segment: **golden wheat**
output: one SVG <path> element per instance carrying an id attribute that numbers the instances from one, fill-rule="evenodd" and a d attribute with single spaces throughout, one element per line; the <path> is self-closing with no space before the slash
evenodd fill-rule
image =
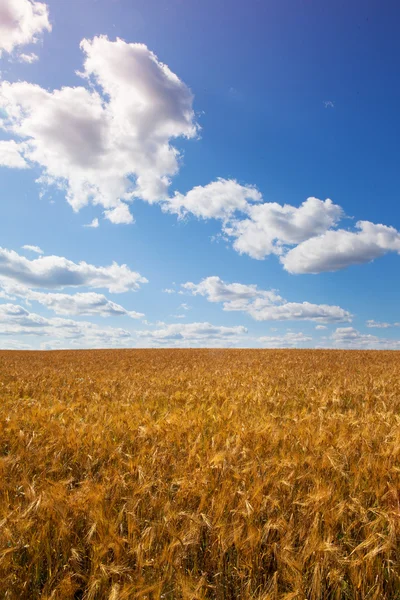
<path id="1" fill-rule="evenodd" d="M 36 353 L 0 352 L 0 597 L 8 600 L 139 599 L 191 600 L 216 599 L 292 600 L 400 598 L 400 354 L 395 352 L 215 350 L 126 350 Z"/>

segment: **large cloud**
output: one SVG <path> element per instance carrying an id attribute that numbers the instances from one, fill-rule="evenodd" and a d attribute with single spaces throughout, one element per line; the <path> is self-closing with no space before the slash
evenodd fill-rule
<path id="1" fill-rule="evenodd" d="M 224 228 L 225 233 L 234 238 L 233 246 L 240 253 L 247 254 L 253 258 L 262 259 L 271 253 L 280 254 L 284 253 L 284 246 L 298 244 L 325 231 L 336 224 L 343 217 L 343 212 L 340 206 L 336 205 L 329 199 L 323 201 L 310 197 L 297 208 L 288 204 L 282 205 L 275 203 L 265 203 L 248 207 L 249 218 L 236 220 Z"/>
<path id="2" fill-rule="evenodd" d="M 114 262 L 111 266 L 99 267 L 83 262 L 75 263 L 61 256 L 41 256 L 32 261 L 14 251 L 0 248 L 0 276 L 3 280 L 3 287 L 12 282 L 16 282 L 30 288 L 38 288 L 53 289 L 71 287 L 81 287 L 104 288 L 116 293 L 139 289 L 141 283 L 147 283 L 147 279 L 143 277 L 138 273 L 133 271 L 126 265 L 119 265 Z"/>
<path id="3" fill-rule="evenodd" d="M 36 42 L 40 36 L 45 31 L 51 31 L 51 26 L 49 20 L 49 14 L 47 4 L 33 0 L 0 0 L 0 56 L 3 51 L 10 53 L 16 48 L 20 46 Z"/>
<path id="4" fill-rule="evenodd" d="M 114 223 L 132 222 L 132 217 L 125 203 L 137 196 L 151 203 L 166 199 L 171 176 L 177 172 L 179 165 L 179 153 L 170 143 L 176 137 L 195 137 L 197 130 L 192 104 L 193 97 L 186 85 L 143 44 L 130 44 L 118 39 L 112 43 L 105 35 L 80 43 L 85 56 L 82 75 L 87 81 L 87 87 L 64 87 L 59 90 L 50 91 L 26 82 L 9 83 L 4 81 L 0 86 L 0 106 L 6 116 L 2 119 L 3 127 L 18 140 L 25 141 L 19 147 L 20 154 L 31 163 L 43 169 L 42 183 L 54 183 L 65 188 L 68 201 L 76 211 L 91 202 L 104 207 L 106 217 Z"/>
<path id="5" fill-rule="evenodd" d="M 344 215 L 343 209 L 328 199 L 323 201 L 313 197 L 309 198 L 298 207 L 286 204 L 282 205 L 275 202 L 263 202 L 260 192 L 253 186 L 239 184 L 236 180 L 229 180 L 221 178 L 205 186 L 196 186 L 185 195 L 176 192 L 174 197 L 168 199 L 162 206 L 165 211 L 174 212 L 181 216 L 190 214 L 203 219 L 214 218 L 223 221 L 223 233 L 229 238 L 233 239 L 233 246 L 239 253 L 248 255 L 257 259 L 262 259 L 271 254 L 283 255 L 287 248 L 321 234 L 338 223 Z"/>
<path id="6" fill-rule="evenodd" d="M 351 265 L 369 262 L 391 251 L 400 253 L 400 232 L 394 228 L 379 224 L 375 224 L 367 221 L 359 221 L 356 225 L 357 231 L 348 231 L 341 229 L 328 231 L 321 235 L 307 240 L 292 249 L 280 259 L 285 269 L 291 273 L 319 273 L 325 271 L 334 271 L 345 268 Z"/>
<path id="7" fill-rule="evenodd" d="M 347 311 L 337 306 L 323 304 L 319 305 L 306 302 L 299 303 L 295 302 L 288 302 L 273 290 L 259 290 L 256 285 L 245 285 L 237 283 L 226 283 L 217 276 L 213 276 L 203 280 L 198 284 L 187 282 L 182 287 L 194 295 L 203 295 L 211 302 L 219 302 L 223 304 L 223 309 L 227 311 L 244 311 L 258 321 L 299 320 L 308 320 L 318 322 L 338 322 L 351 321 L 352 315 Z"/>
<path id="8" fill-rule="evenodd" d="M 214 218 L 222 221 L 222 231 L 226 239 L 232 240 L 234 249 L 238 252 L 260 260 L 272 254 L 278 255 L 285 269 L 291 273 L 318 273 L 324 271 L 335 271 L 352 265 L 368 262 L 391 251 L 400 252 L 400 232 L 391 227 L 366 221 L 358 221 L 354 230 L 336 229 L 337 225 L 345 216 L 343 209 L 329 199 L 321 200 L 311 196 L 298 207 L 286 204 L 282 205 L 275 202 L 262 202 L 261 193 L 252 186 L 241 185 L 235 180 L 219 179 L 207 185 L 195 187 L 185 195 L 178 193 L 163 204 L 164 210 L 177 213 L 180 217 L 191 214 L 199 218 Z"/>

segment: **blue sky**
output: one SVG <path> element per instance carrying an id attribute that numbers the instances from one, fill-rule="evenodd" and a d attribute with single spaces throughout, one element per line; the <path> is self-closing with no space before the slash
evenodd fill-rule
<path id="1" fill-rule="evenodd" d="M 397 198 L 399 84 L 397 74 L 400 44 L 396 29 L 399 13 L 398 4 L 371 2 L 232 1 L 214 0 L 83 0 L 79 2 L 19 0 L 0 0 L 0 327 L 0 348 L 44 348 L 185 346 L 400 348 L 399 282 L 396 276 L 400 250 L 400 214 Z"/>

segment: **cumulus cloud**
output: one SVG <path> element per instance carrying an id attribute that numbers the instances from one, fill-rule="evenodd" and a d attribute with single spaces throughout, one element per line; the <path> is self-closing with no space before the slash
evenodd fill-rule
<path id="1" fill-rule="evenodd" d="M 128 316 L 135 319 L 141 318 L 145 314 L 127 310 L 122 306 L 107 299 L 104 295 L 93 292 L 70 294 L 37 292 L 28 290 L 24 295 L 27 300 L 37 302 L 60 315 L 91 316 L 113 317 L 114 316 Z"/>
<path id="2" fill-rule="evenodd" d="M 215 218 L 222 221 L 222 231 L 226 238 L 233 239 L 233 248 L 241 254 L 245 254 L 257 259 L 262 259 L 271 254 L 284 255 L 290 247 L 323 233 L 338 223 L 344 215 L 343 209 L 328 199 L 323 201 L 313 197 L 309 198 L 298 207 L 286 204 L 282 205 L 275 202 L 264 202 L 260 193 L 254 186 L 239 184 L 236 180 L 219 179 L 205 186 L 196 186 L 185 195 L 178 192 L 163 204 L 163 210 L 176 213 L 181 217 L 190 214 L 203 219 Z"/>
<path id="3" fill-rule="evenodd" d="M 21 169 L 25 169 L 29 167 L 28 163 L 26 162 L 21 153 L 21 147 L 13 140 L 2 140 L 0 143 L 0 166 L 11 168 Z"/>
<path id="4" fill-rule="evenodd" d="M 134 335 L 125 329 L 109 327 L 102 327 L 86 321 L 75 321 L 70 319 L 56 318 L 49 319 L 35 313 L 30 312 L 20 305 L 7 303 L 9 304 L 0 304 L 0 336 L 22 336 L 45 337 L 50 340 L 56 340 L 64 347 L 72 346 L 95 347 L 114 347 L 130 345 L 134 343 Z M 51 347 L 53 342 L 45 342 Z"/>
<path id="5" fill-rule="evenodd" d="M 337 229 L 338 224 L 345 216 L 343 209 L 329 199 L 321 200 L 311 196 L 298 207 L 287 204 L 282 205 L 275 202 L 264 202 L 260 193 L 254 186 L 244 186 L 233 180 L 219 179 L 207 185 L 195 187 L 185 195 L 178 193 L 162 205 L 164 210 L 177 213 L 180 217 L 191 214 L 199 218 L 213 218 L 222 221 L 222 236 L 231 241 L 236 252 L 261 260 L 272 254 L 277 255 L 286 270 L 291 273 L 317 273 L 325 271 L 333 271 L 357 264 L 368 262 L 391 251 L 400 252 L 400 233 L 392 227 L 359 220 L 353 230 Z"/>
<path id="6" fill-rule="evenodd" d="M 344 348 L 365 349 L 400 349 L 400 341 L 383 338 L 369 334 L 364 334 L 352 327 L 340 327 L 335 330 L 331 337 L 332 341 L 336 346 Z"/>
<path id="7" fill-rule="evenodd" d="M 343 211 L 341 207 L 335 204 L 329 199 L 324 201 L 310 197 L 297 208 L 288 204 L 282 205 L 275 203 L 265 203 L 257 205 L 249 206 L 248 211 L 249 218 L 239 219 L 224 227 L 224 232 L 229 236 L 234 238 L 233 246 L 240 254 L 247 254 L 253 258 L 262 259 L 271 254 L 283 254 L 285 246 L 298 244 L 325 231 L 336 224 L 343 217 Z"/>
<path id="8" fill-rule="evenodd" d="M 130 290 L 137 290 L 142 283 L 147 283 L 147 279 L 131 269 L 125 264 L 119 265 L 115 262 L 105 267 L 98 267 L 82 261 L 77 264 L 61 256 L 40 256 L 32 261 L 14 251 L 0 248 L 0 277 L 6 280 L 1 283 L 15 282 L 30 288 L 38 288 L 53 289 L 69 287 L 79 287 L 106 288 L 112 293 L 118 293 Z"/>
<path id="9" fill-rule="evenodd" d="M 230 340 L 234 340 L 237 336 L 241 336 L 247 333 L 247 329 L 242 326 L 236 326 L 230 327 L 213 325 L 207 322 L 196 322 L 194 323 L 182 323 L 163 325 L 160 329 L 143 331 L 137 332 L 140 337 L 155 341 L 159 343 L 184 342 L 189 342 L 195 344 L 206 345 L 210 342 L 215 343 L 223 343 Z"/>
<path id="10" fill-rule="evenodd" d="M 33 252 L 37 254 L 42 255 L 44 254 L 43 250 L 38 246 L 32 245 L 25 245 L 21 248 L 32 252 Z"/>
<path id="11" fill-rule="evenodd" d="M 251 301 L 260 296 L 267 299 L 269 303 L 279 302 L 281 299 L 274 290 L 268 291 L 259 290 L 255 284 L 247 285 L 236 283 L 226 283 L 217 276 L 211 276 L 204 279 L 198 284 L 189 281 L 181 286 L 194 295 L 200 295 L 204 296 L 211 302 L 222 302 L 224 310 L 242 310 L 246 309 Z"/>
<path id="12" fill-rule="evenodd" d="M 248 313 L 255 319 L 260 321 L 271 320 L 305 320 L 327 322 L 333 323 L 336 322 L 351 321 L 352 315 L 347 311 L 338 306 L 322 304 L 315 304 L 307 302 L 300 303 L 283 301 L 281 305 L 273 306 L 266 305 L 262 299 L 254 301 L 253 305 L 249 308 Z"/>
<path id="13" fill-rule="evenodd" d="M 341 229 L 327 231 L 321 235 L 304 241 L 281 257 L 281 261 L 287 271 L 291 273 L 318 273 L 326 271 L 336 271 L 347 267 L 351 265 L 369 262 L 391 251 L 400 253 L 400 233 L 394 228 L 379 224 L 375 224 L 368 221 L 358 221 L 356 225 L 357 231 L 349 231 Z"/>
<path id="14" fill-rule="evenodd" d="M 322 325 L 318 325 L 314 328 L 317 330 L 326 330 L 327 328 L 326 326 Z"/>
<path id="15" fill-rule="evenodd" d="M 206 297 L 208 301 L 222 303 L 224 311 L 244 311 L 258 321 L 299 320 L 307 320 L 319 322 L 338 322 L 351 321 L 352 315 L 347 311 L 337 306 L 324 304 L 320 305 L 304 302 L 300 303 L 294 302 L 289 302 L 283 298 L 274 290 L 261 290 L 255 285 L 246 285 L 238 283 L 226 283 L 215 275 L 204 279 L 198 284 L 187 282 L 181 286 L 193 295 L 201 295 Z"/>
<path id="16" fill-rule="evenodd" d="M 137 197 L 151 203 L 166 199 L 171 178 L 179 169 L 179 152 L 170 142 L 179 137 L 191 138 L 198 134 L 192 105 L 193 97 L 188 87 L 143 44 L 127 43 L 120 39 L 112 42 L 105 35 L 81 42 L 84 59 L 82 76 L 87 83 L 86 87 L 64 87 L 58 90 L 50 91 L 28 82 L 3 82 L 0 86 L 0 107 L 3 113 L 2 126 L 18 140 L 25 141 L 17 147 L 25 158 L 42 169 L 41 183 L 55 184 L 64 189 L 68 201 L 75 211 L 90 203 L 102 206 L 108 219 L 115 223 L 133 222 L 126 203 Z"/>
<path id="17" fill-rule="evenodd" d="M 197 217 L 205 219 L 213 218 L 218 219 L 225 220 L 233 215 L 237 211 L 244 212 L 248 211 L 252 202 L 259 202 L 263 199 L 260 193 L 254 186 L 247 186 L 239 184 L 236 180 L 227 180 L 219 177 L 219 179 L 205 186 L 196 186 L 185 195 L 178 192 L 163 206 L 164 210 L 175 213 L 182 217 L 188 214 L 192 214 Z"/>
<path id="18" fill-rule="evenodd" d="M 0 304 L 0 322 L 2 325 L 1 334 L 5 335 L 9 332 L 13 333 L 28 332 L 33 332 L 38 328 L 46 326 L 48 320 L 37 314 L 31 313 L 21 306 L 14 304 L 7 303 L 5 304 Z M 18 326 L 19 330 L 15 330 Z"/>
<path id="19" fill-rule="evenodd" d="M 16 48 L 28 44 L 37 42 L 41 35 L 45 31 L 51 31 L 51 25 L 49 21 L 49 14 L 47 4 L 33 0 L 0 0 L 0 57 L 3 50 L 9 54 Z"/>
<path id="20" fill-rule="evenodd" d="M 257 339 L 264 347 L 275 348 L 297 347 L 297 346 L 306 344 L 312 341 L 312 337 L 308 336 L 301 332 L 297 333 L 289 332 L 281 336 L 263 336 Z"/>

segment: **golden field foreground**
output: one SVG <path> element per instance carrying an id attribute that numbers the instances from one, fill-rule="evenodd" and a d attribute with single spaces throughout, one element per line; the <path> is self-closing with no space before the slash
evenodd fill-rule
<path id="1" fill-rule="evenodd" d="M 400 352 L 283 350 L 109 350 L 60 352 L 0 352 L 0 598 L 20 600 L 45 599 L 186 599 L 400 599 Z"/>

